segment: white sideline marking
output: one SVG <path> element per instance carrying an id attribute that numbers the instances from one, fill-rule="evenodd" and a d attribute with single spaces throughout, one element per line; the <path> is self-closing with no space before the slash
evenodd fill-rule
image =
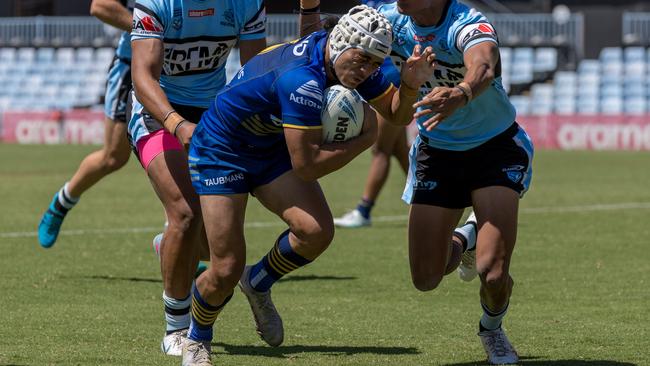
<path id="1" fill-rule="evenodd" d="M 574 206 L 542 207 L 532 208 L 521 208 L 520 213 L 525 214 L 566 213 L 600 211 L 622 210 L 627 209 L 650 209 L 650 202 L 631 202 L 627 203 L 601 204 Z M 162 231 L 162 225 L 155 227 L 128 228 L 69 230 L 62 230 L 59 235 L 76 235 L 99 234 L 118 234 L 160 232 Z M 281 227 L 286 225 L 278 221 L 276 222 L 250 222 L 245 224 L 245 227 L 250 228 Z M 378 222 L 392 222 L 407 221 L 408 215 L 397 215 L 395 216 L 381 216 L 373 217 L 373 221 Z M 8 232 L 0 233 L 0 238 L 37 237 L 37 232 Z"/>

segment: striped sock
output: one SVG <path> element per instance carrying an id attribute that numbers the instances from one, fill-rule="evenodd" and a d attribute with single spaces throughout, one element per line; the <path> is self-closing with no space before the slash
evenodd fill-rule
<path id="1" fill-rule="evenodd" d="M 274 246 L 267 255 L 251 268 L 248 279 L 250 284 L 253 289 L 260 292 L 267 292 L 275 282 L 285 275 L 311 262 L 298 254 L 294 251 L 289 242 L 289 236 L 290 230 L 286 230 L 278 238 Z"/>
<path id="2" fill-rule="evenodd" d="M 79 201 L 79 197 L 73 197 L 69 194 L 69 190 L 68 188 L 69 182 L 66 182 L 63 187 L 59 190 L 57 194 L 58 198 L 55 202 L 55 206 L 56 210 L 62 214 L 66 214 L 68 210 L 72 209 Z"/>
<path id="3" fill-rule="evenodd" d="M 190 294 L 184 299 L 180 300 L 167 296 L 167 294 L 163 292 L 163 301 L 165 309 L 166 330 L 167 334 L 183 329 L 187 329 L 190 324 L 190 307 L 192 300 Z"/>
<path id="4" fill-rule="evenodd" d="M 219 306 L 213 306 L 207 303 L 201 296 L 196 286 L 193 286 L 192 297 L 191 320 L 187 337 L 195 341 L 210 341 L 213 337 L 213 325 L 222 309 L 229 301 L 232 297 L 231 293 Z"/>
<path id="5" fill-rule="evenodd" d="M 481 305 L 483 310 L 483 314 L 480 320 L 479 327 L 481 331 L 498 329 L 501 326 L 502 320 L 506 313 L 508 309 L 509 303 L 502 309 L 498 312 L 494 312 L 487 308 L 487 306 L 481 302 Z"/>

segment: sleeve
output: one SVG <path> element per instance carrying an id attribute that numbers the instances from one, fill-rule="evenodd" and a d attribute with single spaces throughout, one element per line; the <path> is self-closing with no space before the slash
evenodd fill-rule
<path id="1" fill-rule="evenodd" d="M 468 24 L 461 27 L 457 34 L 455 41 L 455 46 L 459 51 L 464 53 L 466 50 L 475 45 L 484 42 L 492 42 L 498 45 L 498 40 L 496 32 L 493 26 L 484 18 L 483 19 L 475 23 Z"/>
<path id="2" fill-rule="evenodd" d="M 309 75 L 296 75 L 297 71 L 291 71 L 283 74 L 276 82 L 276 91 L 282 114 L 283 127 L 287 128 L 304 129 L 318 129 L 322 128 L 321 119 L 321 111 L 323 107 L 323 92 L 324 88 L 322 84 L 314 78 Z"/>
<path id="3" fill-rule="evenodd" d="M 164 8 L 159 2 L 148 0 L 138 0 L 135 5 L 133 12 L 133 25 L 131 35 L 132 40 L 155 38 L 163 40 L 164 35 L 165 25 Z"/>
<path id="4" fill-rule="evenodd" d="M 244 17 L 239 24 L 244 24 L 241 29 L 239 38 L 242 40 L 252 40 L 261 39 L 266 37 L 266 22 L 267 20 L 264 2 L 260 0 L 249 1 L 245 10 L 239 13 L 244 15 Z"/>
<path id="5" fill-rule="evenodd" d="M 388 77 L 384 74 L 383 70 L 390 67 L 395 68 L 393 64 L 387 65 L 385 61 L 381 67 L 374 72 L 369 78 L 359 85 L 356 89 L 367 102 L 370 102 L 383 96 L 395 87 Z"/>

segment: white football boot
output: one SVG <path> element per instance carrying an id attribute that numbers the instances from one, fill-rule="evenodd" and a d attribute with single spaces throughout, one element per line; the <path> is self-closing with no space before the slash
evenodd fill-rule
<path id="1" fill-rule="evenodd" d="M 211 361 L 211 345 L 210 341 L 201 342 L 192 340 L 187 337 L 183 343 L 182 352 L 182 366 L 213 366 L 213 363 Z"/>
<path id="2" fill-rule="evenodd" d="M 184 340 L 188 338 L 187 337 L 188 329 L 183 329 L 171 333 L 164 336 L 161 342 L 161 349 L 166 355 L 173 356 L 182 356 L 182 348 Z"/>
<path id="3" fill-rule="evenodd" d="M 477 276 L 476 263 L 476 251 L 475 253 L 477 236 L 477 223 L 475 213 L 471 212 L 464 225 L 471 224 L 473 228 L 469 234 L 469 235 L 462 234 L 456 230 L 456 234 L 464 237 L 467 241 L 467 246 L 473 248 L 464 252 L 461 257 L 461 261 L 458 267 L 457 271 L 461 280 L 468 282 L 473 280 Z"/>
<path id="4" fill-rule="evenodd" d="M 334 218 L 334 222 L 335 226 L 346 228 L 357 228 L 371 225 L 371 220 L 362 216 L 362 215 L 358 209 L 353 209 L 355 210 L 350 211 L 339 218 Z"/>
<path id="5" fill-rule="evenodd" d="M 251 266 L 246 266 L 239 283 L 240 288 L 247 298 L 254 316 L 254 320 L 256 325 L 256 330 L 259 336 L 268 344 L 273 347 L 279 346 L 283 341 L 284 336 L 283 323 L 281 318 L 271 299 L 271 291 L 259 292 L 253 289 L 249 283 L 248 279 Z"/>
<path id="6" fill-rule="evenodd" d="M 495 330 L 487 330 L 478 333 L 487 356 L 487 360 L 489 364 L 497 365 L 508 364 L 517 364 L 519 360 L 518 354 L 508 339 L 502 328 L 501 327 Z"/>

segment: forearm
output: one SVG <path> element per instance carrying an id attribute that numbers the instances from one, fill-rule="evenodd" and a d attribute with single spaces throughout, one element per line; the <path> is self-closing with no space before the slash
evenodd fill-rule
<path id="1" fill-rule="evenodd" d="M 130 32 L 132 28 L 132 15 L 130 11 L 118 2 L 113 0 L 107 1 L 96 1 L 98 0 L 92 2 L 90 9 L 90 14 L 96 17 L 105 23 L 125 31 Z"/>
<path id="2" fill-rule="evenodd" d="M 398 125 L 408 125 L 413 118 L 414 111 L 413 104 L 418 100 L 419 89 L 414 89 L 403 84 L 393 96 L 391 104 L 391 112 L 393 113 L 391 117 L 384 116 L 393 124 Z"/>
<path id="3" fill-rule="evenodd" d="M 340 169 L 373 144 L 375 140 L 375 136 L 369 133 L 365 133 L 355 138 L 344 142 L 327 144 L 319 146 L 313 146 L 312 157 L 310 163 L 302 163 L 294 164 L 294 169 L 299 177 L 304 180 L 309 181 L 316 180 L 328 174 Z"/>
<path id="4" fill-rule="evenodd" d="M 314 32 L 321 30 L 320 15 L 320 0 L 300 0 L 300 9 L 299 22 L 300 36 L 302 37 Z"/>
<path id="5" fill-rule="evenodd" d="M 141 103 L 149 114 L 162 124 L 165 119 L 173 109 L 164 92 L 160 86 L 159 81 L 153 77 L 150 73 L 144 72 L 138 72 L 139 70 L 135 66 L 133 69 L 133 75 L 134 89 L 139 102 Z M 167 128 L 170 133 L 174 133 L 173 128 Z"/>

